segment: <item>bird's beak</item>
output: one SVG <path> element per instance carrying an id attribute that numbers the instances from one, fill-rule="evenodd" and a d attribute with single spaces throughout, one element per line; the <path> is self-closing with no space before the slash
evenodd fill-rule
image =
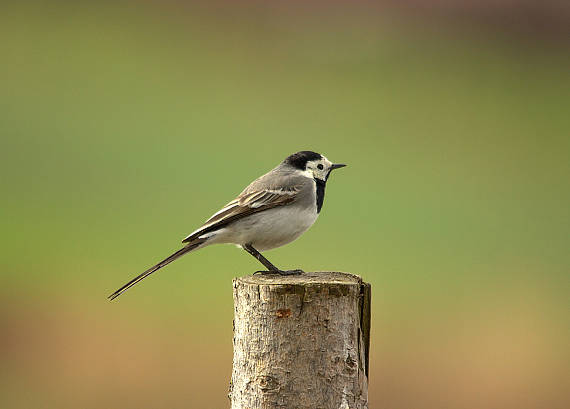
<path id="1" fill-rule="evenodd" d="M 332 164 L 331 169 L 331 171 L 335 169 L 341 168 L 347 166 L 346 164 Z"/>

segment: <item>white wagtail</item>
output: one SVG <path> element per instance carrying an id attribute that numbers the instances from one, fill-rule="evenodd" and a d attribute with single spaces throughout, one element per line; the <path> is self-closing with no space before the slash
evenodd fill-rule
<path id="1" fill-rule="evenodd" d="M 125 291 L 151 274 L 185 254 L 212 244 L 223 243 L 233 243 L 244 249 L 262 263 L 268 270 L 259 273 L 283 274 L 301 274 L 301 270 L 281 270 L 276 267 L 259 252 L 279 247 L 295 240 L 315 222 L 322 208 L 327 180 L 332 170 L 346 166 L 342 164 L 333 164 L 326 157 L 311 151 L 301 151 L 289 156 L 275 168 L 251 183 L 239 195 L 211 217 L 199 228 L 183 239 L 184 247 L 134 278 L 109 296 L 111 300 L 117 297 Z"/>

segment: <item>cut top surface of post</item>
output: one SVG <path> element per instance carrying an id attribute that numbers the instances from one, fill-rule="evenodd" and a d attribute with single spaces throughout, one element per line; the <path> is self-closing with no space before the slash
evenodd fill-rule
<path id="1" fill-rule="evenodd" d="M 264 274 L 258 274 L 241 277 L 234 279 L 246 284 L 269 285 L 296 284 L 362 284 L 362 279 L 358 276 L 353 274 L 341 272 L 305 272 L 305 273 L 294 275 Z"/>

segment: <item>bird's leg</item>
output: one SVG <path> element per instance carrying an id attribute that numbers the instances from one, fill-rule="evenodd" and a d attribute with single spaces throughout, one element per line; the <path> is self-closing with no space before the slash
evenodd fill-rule
<path id="1" fill-rule="evenodd" d="M 245 244 L 247 245 L 243 245 L 244 250 L 245 250 L 254 257 L 266 267 L 269 271 L 265 272 L 268 273 L 278 273 L 280 270 L 275 266 L 267 259 L 260 253 L 250 244 Z"/>
<path id="2" fill-rule="evenodd" d="M 256 271 L 256 273 L 265 274 L 295 275 L 303 273 L 303 270 L 289 270 L 285 271 L 279 269 L 275 266 L 266 258 L 260 253 L 250 244 L 246 244 L 242 246 L 246 251 L 254 257 L 266 267 L 269 271 Z"/>

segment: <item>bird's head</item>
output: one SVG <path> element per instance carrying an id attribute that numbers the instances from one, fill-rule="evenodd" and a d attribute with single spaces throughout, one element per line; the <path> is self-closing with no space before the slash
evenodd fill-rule
<path id="1" fill-rule="evenodd" d="M 344 164 L 334 164 L 321 154 L 310 151 L 301 151 L 287 157 L 284 161 L 284 163 L 301 171 L 307 176 L 325 182 L 328 178 L 332 170 L 347 166 Z"/>

